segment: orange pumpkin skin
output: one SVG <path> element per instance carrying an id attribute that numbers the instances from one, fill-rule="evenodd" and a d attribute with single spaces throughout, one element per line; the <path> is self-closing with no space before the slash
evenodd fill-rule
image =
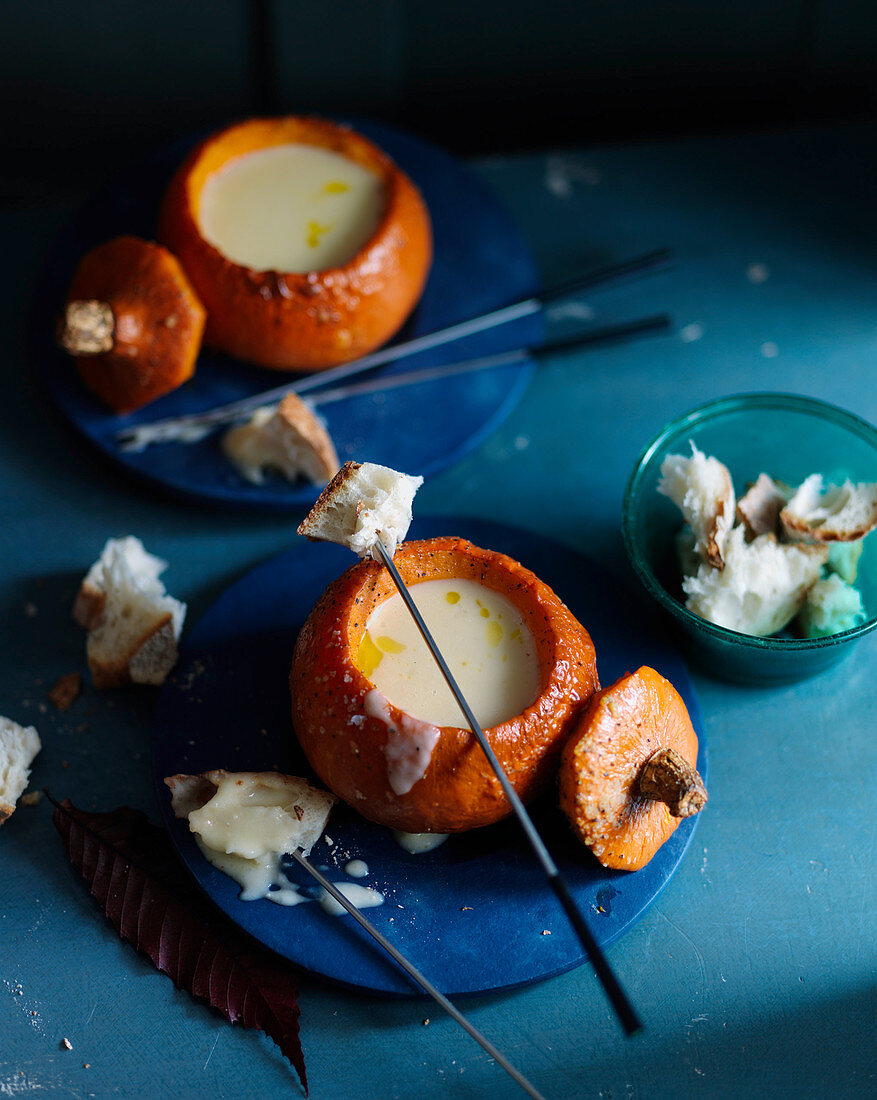
<path id="1" fill-rule="evenodd" d="M 675 749 L 692 767 L 696 767 L 699 743 L 684 702 L 672 684 L 653 669 L 644 666 L 633 673 L 627 673 L 610 686 L 597 692 L 582 712 L 562 752 L 559 774 L 560 805 L 575 833 L 605 867 L 621 870 L 637 870 L 646 865 L 682 821 L 671 815 L 666 803 L 641 796 L 637 791 L 638 777 L 647 760 L 660 749 Z"/>
<path id="2" fill-rule="evenodd" d="M 421 296 L 432 260 L 432 233 L 428 210 L 416 186 L 378 147 L 351 129 L 318 118 L 294 117 L 249 120 L 210 136 L 189 155 L 173 178 L 165 194 L 159 220 L 159 237 L 179 258 L 208 310 L 205 342 L 240 359 L 278 370 L 306 371 L 323 369 L 360 357 L 389 340 L 403 324 Z M 197 222 L 199 196 L 208 177 L 232 159 L 253 151 L 290 143 L 314 145 L 344 156 L 379 175 L 385 186 L 385 208 L 379 226 L 364 247 L 343 266 L 305 273 L 257 271 L 229 260 L 201 236 Z"/>
<path id="3" fill-rule="evenodd" d="M 193 375 L 204 329 L 205 311 L 176 258 L 161 245 L 124 235 L 95 248 L 83 257 L 74 275 L 67 297 L 68 302 L 92 299 L 107 303 L 112 309 L 115 325 L 112 349 L 99 355 L 75 356 L 76 367 L 86 386 L 115 412 L 122 414 L 134 411 L 180 386 Z"/>
<path id="4" fill-rule="evenodd" d="M 297 639 L 290 677 L 293 724 L 300 743 L 314 770 L 332 792 L 370 820 L 406 832 L 456 832 L 494 823 L 511 813 L 510 805 L 480 746 L 469 729 L 443 727 L 423 777 L 404 795 L 395 795 L 388 781 L 385 751 L 389 730 L 384 721 L 365 715 L 365 695 L 374 687 L 354 663 L 370 612 L 396 591 L 386 569 L 369 560 L 357 563 L 329 586 L 315 606 Z M 552 782 L 560 750 L 582 706 L 598 687 L 594 648 L 588 633 L 547 585 L 515 560 L 454 537 L 402 543 L 393 559 L 406 583 L 445 578 L 474 580 L 507 596 L 521 612 L 534 637 L 541 674 L 541 694 L 522 714 L 484 732 L 519 796 L 527 802 Z M 389 703 L 390 719 L 398 729 L 403 713 Z"/>

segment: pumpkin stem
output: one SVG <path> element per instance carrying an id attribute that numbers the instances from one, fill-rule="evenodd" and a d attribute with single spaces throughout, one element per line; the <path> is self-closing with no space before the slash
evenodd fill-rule
<path id="1" fill-rule="evenodd" d="M 646 798 L 664 802 L 674 817 L 687 817 L 698 813 L 706 804 L 708 797 L 704 783 L 696 769 L 673 748 L 665 748 L 654 753 L 644 764 L 638 780 L 639 794 Z"/>
<path id="2" fill-rule="evenodd" d="M 75 356 L 90 356 L 102 354 L 111 350 L 114 345 L 115 320 L 111 306 L 108 303 L 92 299 L 70 301 L 67 306 L 59 325 L 57 341 L 62 349 Z"/>

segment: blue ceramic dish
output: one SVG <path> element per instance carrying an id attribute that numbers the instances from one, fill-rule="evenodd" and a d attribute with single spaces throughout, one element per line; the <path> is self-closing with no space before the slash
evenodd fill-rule
<path id="1" fill-rule="evenodd" d="M 877 534 L 865 539 L 856 585 L 861 592 L 868 616 L 865 622 L 849 630 L 819 640 L 781 636 L 755 637 L 716 626 L 684 607 L 673 541 L 682 524 L 678 508 L 657 490 L 661 464 L 668 454 L 690 452 L 690 442 L 727 465 L 738 493 L 762 471 L 790 485 L 798 485 L 806 476 L 818 472 L 830 483 L 877 481 L 877 428 L 850 413 L 812 398 L 781 393 L 753 393 L 721 398 L 686 413 L 668 424 L 640 455 L 628 482 L 623 503 L 622 529 L 627 555 L 642 584 L 676 622 L 693 657 L 714 674 L 737 682 L 756 684 L 787 683 L 813 676 L 839 661 L 877 624 Z"/>
<path id="2" fill-rule="evenodd" d="M 238 884 L 203 859 L 185 822 L 174 818 L 163 777 L 224 767 L 230 770 L 273 770 L 308 776 L 312 774 L 291 731 L 288 674 L 296 636 L 324 587 L 356 560 L 345 548 L 298 539 L 289 550 L 257 566 L 228 588 L 185 636 L 179 663 L 161 692 L 154 728 L 153 763 L 158 802 L 175 846 L 204 891 L 240 928 L 302 969 L 349 987 L 387 995 L 412 995 L 411 982 L 348 917 L 330 917 L 317 905 L 282 906 L 266 901 L 240 901 Z M 360 883 L 377 888 L 387 900 L 366 914 L 393 943 L 448 995 L 484 993 L 520 986 L 567 971 L 585 961 L 585 954 L 544 879 L 519 826 L 512 820 L 454 836 L 435 850 L 414 856 L 403 850 L 386 830 L 339 804 L 311 860 L 334 881 L 343 880 L 348 859 L 365 860 L 370 875 Z M 412 538 L 454 534 L 521 560 L 557 592 L 592 635 L 601 683 L 609 684 L 626 671 L 648 664 L 672 681 L 685 702 L 699 739 L 698 770 L 708 784 L 707 740 L 701 713 L 685 664 L 638 600 L 582 555 L 532 533 L 484 521 L 447 517 L 414 520 Z M 607 947 L 629 929 L 664 890 L 690 844 L 701 815 L 684 820 L 647 866 L 633 873 L 605 869 L 579 844 L 557 806 L 554 790 L 531 804 L 531 814 L 601 947 Z M 311 887 L 308 878 L 293 865 L 289 873 L 306 894 Z"/>
<path id="3" fill-rule="evenodd" d="M 135 413 L 120 417 L 106 409 L 84 387 L 67 357 L 54 346 L 55 319 L 78 261 L 88 249 L 123 232 L 155 239 L 157 209 L 170 177 L 194 141 L 189 140 L 163 150 L 128 171 L 78 212 L 49 254 L 34 301 L 33 346 L 50 398 L 75 428 L 109 460 L 149 484 L 207 504 L 268 511 L 306 510 L 318 496 L 319 487 L 271 476 L 260 486 L 247 482 L 222 453 L 220 431 L 194 443 L 157 444 L 137 453 L 120 450 L 115 433 L 141 423 L 215 408 L 294 380 L 293 376 L 239 362 L 208 348 L 202 349 L 195 376 L 189 382 Z M 430 210 L 434 236 L 434 260 L 424 295 L 397 339 L 413 339 L 533 295 L 538 287 L 537 271 L 523 237 L 501 205 L 463 164 L 442 150 L 403 131 L 368 120 L 352 120 L 358 130 L 383 148 L 417 183 Z M 509 414 L 523 395 L 536 365 L 529 359 L 470 375 L 460 375 L 370 395 L 349 397 L 321 408 L 341 460 L 366 460 L 429 477 L 479 445 Z M 381 377 L 540 344 L 543 326 L 541 315 L 534 314 L 379 368 L 368 377 Z"/>

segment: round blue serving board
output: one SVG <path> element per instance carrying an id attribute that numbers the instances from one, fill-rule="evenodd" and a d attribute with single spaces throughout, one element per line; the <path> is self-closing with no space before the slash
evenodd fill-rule
<path id="1" fill-rule="evenodd" d="M 173 818 L 164 776 L 213 770 L 274 770 L 313 777 L 291 729 L 288 676 L 296 636 L 322 589 L 352 563 L 352 554 L 334 545 L 302 543 L 256 567 L 231 586 L 186 634 L 178 667 L 161 692 L 155 723 L 153 765 L 159 803 L 173 842 L 196 879 L 225 914 L 259 941 L 306 970 L 342 984 L 384 994 L 412 994 L 408 980 L 349 916 L 333 917 L 313 902 L 286 908 L 266 900 L 242 903 L 236 883 L 203 859 L 185 823 Z M 350 858 L 364 859 L 371 873 L 359 883 L 377 888 L 387 899 L 365 915 L 446 994 L 471 994 L 514 987 L 568 970 L 584 961 L 584 955 L 516 820 L 451 837 L 431 853 L 408 855 L 385 828 L 367 822 L 341 803 L 330 818 L 326 836 L 312 851 L 311 860 L 335 881 L 349 881 L 342 868 Z M 699 770 L 707 778 L 707 755 L 702 718 L 685 665 L 675 649 L 649 624 L 647 609 L 592 562 L 568 548 L 520 530 L 481 521 L 442 518 L 415 522 L 410 535 L 419 538 L 451 533 L 517 558 L 551 585 L 591 633 L 603 685 L 646 663 L 671 680 L 684 698 L 700 741 Z M 533 817 L 601 945 L 609 945 L 639 918 L 668 883 L 692 838 L 698 818 L 687 819 L 645 868 L 634 873 L 608 871 L 574 839 L 551 794 L 531 805 Z M 293 863 L 288 875 L 310 892 L 309 876 Z"/>
<path id="2" fill-rule="evenodd" d="M 222 453 L 220 430 L 198 443 L 155 445 L 138 454 L 121 452 L 114 441 L 117 431 L 136 424 L 213 408 L 295 380 L 295 375 L 252 366 L 208 349 L 202 350 L 194 378 L 176 391 L 125 417 L 114 415 L 83 387 L 71 359 L 54 346 L 55 317 L 60 311 L 75 268 L 86 250 L 122 233 L 154 239 L 159 203 L 170 178 L 191 145 L 191 141 L 172 146 L 135 168 L 89 202 L 67 228 L 47 260 L 35 300 L 34 347 L 50 397 L 78 431 L 110 459 L 140 477 L 180 494 L 219 504 L 275 510 L 310 506 L 319 490 L 304 483 L 291 484 L 278 476 L 257 487 L 243 480 Z M 387 151 L 418 185 L 429 207 L 434 233 L 434 261 L 422 299 L 397 339 L 410 339 L 479 315 L 536 293 L 539 281 L 525 242 L 506 212 L 461 163 L 437 147 L 392 127 L 355 119 L 356 128 Z M 368 460 L 425 476 L 437 472 L 479 444 L 509 413 L 523 394 L 533 372 L 532 360 L 512 365 L 327 404 L 323 413 L 341 460 Z M 368 373 L 371 378 L 538 344 L 542 331 L 541 316 L 533 315 Z"/>

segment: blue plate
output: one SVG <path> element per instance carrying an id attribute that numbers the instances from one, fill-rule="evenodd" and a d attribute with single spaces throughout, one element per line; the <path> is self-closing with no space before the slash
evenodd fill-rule
<path id="1" fill-rule="evenodd" d="M 34 332 L 37 355 L 50 396 L 76 429 L 108 457 L 139 477 L 181 494 L 220 504 L 280 510 L 311 505 L 318 490 L 277 478 L 257 487 L 242 479 L 221 452 L 219 431 L 198 444 L 163 444 L 133 455 L 119 451 L 115 442 L 116 431 L 135 424 L 215 407 L 282 384 L 291 375 L 251 366 L 205 349 L 200 355 L 195 376 L 188 384 L 133 414 L 121 417 L 111 413 L 82 386 L 71 359 L 53 347 L 54 317 L 60 310 L 74 269 L 85 251 L 123 232 L 154 239 L 159 202 L 171 175 L 192 143 L 175 144 L 128 174 L 81 210 L 49 256 L 39 287 Z M 426 334 L 534 294 L 539 282 L 527 247 L 511 219 L 471 173 L 447 153 L 415 137 L 369 121 L 355 120 L 356 128 L 384 148 L 418 185 L 429 207 L 434 230 L 434 262 L 423 297 L 398 339 Z M 341 460 L 364 459 L 422 475 L 434 474 L 476 446 L 507 416 L 522 395 L 534 370 L 532 360 L 514 365 L 329 404 L 324 414 Z M 371 377 L 534 345 L 541 339 L 542 321 L 537 314 L 371 372 Z"/>
<path id="2" fill-rule="evenodd" d="M 221 768 L 312 775 L 291 730 L 287 674 L 297 633 L 324 587 L 352 563 L 350 552 L 331 545 L 302 543 L 250 571 L 223 594 L 186 636 L 178 668 L 161 693 L 155 724 L 153 765 L 159 803 L 174 843 L 195 878 L 222 911 L 257 940 L 304 969 L 345 985 L 383 994 L 411 995 L 410 982 L 348 915 L 333 918 L 315 903 L 286 908 L 266 900 L 241 902 L 237 884 L 202 858 L 185 823 L 174 819 L 163 777 Z M 371 824 L 342 804 L 332 814 L 325 840 L 315 846 L 310 859 L 334 881 L 347 881 L 342 867 L 352 858 L 364 859 L 371 873 L 359 883 L 377 888 L 387 900 L 366 913 L 380 930 L 446 994 L 471 994 L 511 988 L 566 971 L 584 961 L 583 953 L 516 821 L 452 836 L 433 852 L 410 856 L 385 828 Z M 452 533 L 519 559 L 553 587 L 590 632 L 595 643 L 602 684 L 647 663 L 672 681 L 685 701 L 700 740 L 699 771 L 707 779 L 707 758 L 702 718 L 685 665 L 649 620 L 649 610 L 587 559 L 565 547 L 520 530 L 481 521 L 446 518 L 415 522 L 410 535 L 420 538 Z M 573 837 L 551 795 L 531 805 L 533 817 L 601 945 L 611 944 L 640 917 L 668 883 L 691 841 L 698 818 L 685 820 L 646 867 L 632 874 L 604 869 Z M 288 875 L 308 892 L 311 880 L 293 863 Z"/>

